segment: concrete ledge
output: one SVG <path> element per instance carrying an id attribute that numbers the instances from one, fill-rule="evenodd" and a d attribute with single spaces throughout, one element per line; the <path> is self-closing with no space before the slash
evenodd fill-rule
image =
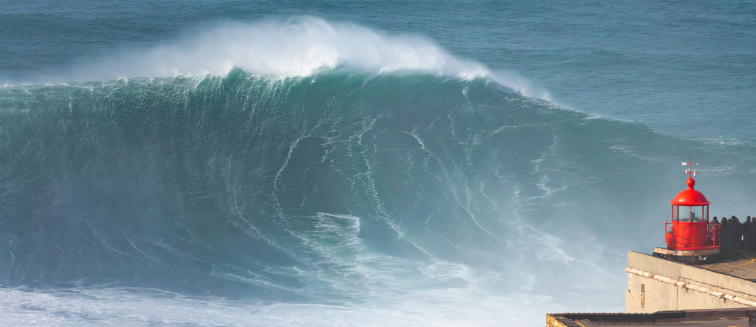
<path id="1" fill-rule="evenodd" d="M 716 254 L 720 253 L 720 249 L 713 249 L 696 251 L 676 250 L 671 250 L 664 248 L 656 247 L 653 252 L 665 255 L 684 256 L 707 256 Z"/>
<path id="2" fill-rule="evenodd" d="M 602 325 L 659 324 L 674 326 L 709 326 L 714 322 L 721 321 L 725 322 L 724 326 L 735 325 L 741 326 L 743 322 L 747 323 L 750 316 L 756 313 L 756 308 L 749 309 L 684 310 L 670 311 L 662 311 L 650 313 L 569 313 L 547 314 L 547 327 L 560 327 L 564 326 L 571 327 Z"/>

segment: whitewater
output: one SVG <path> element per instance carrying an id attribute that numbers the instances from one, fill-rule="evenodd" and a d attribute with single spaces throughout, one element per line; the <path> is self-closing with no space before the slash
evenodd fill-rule
<path id="1" fill-rule="evenodd" d="M 701 164 L 699 183 L 715 206 L 711 213 L 749 215 L 755 146 L 748 137 L 692 136 L 630 119 L 583 111 L 553 95 L 552 91 L 512 70 L 497 68 L 453 53 L 431 38 L 414 33 L 393 33 L 351 22 L 307 16 L 213 23 L 149 44 L 116 48 L 76 57 L 59 65 L 42 65 L 24 73 L 0 73 L 0 199 L 0 325 L 57 325 L 442 326 L 542 325 L 545 312 L 586 311 L 624 311 L 625 250 L 646 251 L 663 242 L 661 231 L 669 200 L 684 183 L 678 163 L 692 154 Z"/>

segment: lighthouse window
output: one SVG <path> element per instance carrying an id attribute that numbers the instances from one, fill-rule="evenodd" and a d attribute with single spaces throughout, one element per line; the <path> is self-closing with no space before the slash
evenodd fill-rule
<path id="1" fill-rule="evenodd" d="M 705 206 L 679 206 L 679 222 L 699 222 L 703 221 L 704 217 L 706 217 Z"/>

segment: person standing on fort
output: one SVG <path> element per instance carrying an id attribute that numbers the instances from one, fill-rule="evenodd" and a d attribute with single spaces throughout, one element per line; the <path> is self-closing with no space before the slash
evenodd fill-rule
<path id="1" fill-rule="evenodd" d="M 733 216 L 728 219 L 728 244 L 729 256 L 732 257 L 736 256 L 738 253 L 738 247 L 739 239 L 737 238 L 738 232 L 738 227 L 735 223 L 735 217 Z"/>
<path id="2" fill-rule="evenodd" d="M 750 232 L 751 238 L 751 246 L 750 251 L 756 251 L 756 217 L 752 217 L 752 219 L 749 234 Z"/>
<path id="3" fill-rule="evenodd" d="M 729 249 L 731 245 L 730 234 L 727 218 L 726 217 L 722 217 L 720 225 L 720 254 L 723 259 L 729 259 L 730 255 L 730 249 Z"/>
<path id="4" fill-rule="evenodd" d="M 732 244 L 731 252 L 733 257 L 739 256 L 739 251 L 741 246 L 742 236 L 742 225 L 739 221 L 737 217 L 733 215 L 730 220 L 729 223 L 732 235 L 731 239 L 733 243 Z"/>
<path id="5" fill-rule="evenodd" d="M 750 229 L 749 234 L 750 232 L 751 238 L 751 246 L 750 251 L 756 251 L 756 217 L 752 217 Z"/>
<path id="6" fill-rule="evenodd" d="M 707 245 L 713 245 L 714 226 L 712 221 L 711 223 L 707 223 Z"/>
<path id="7" fill-rule="evenodd" d="M 751 249 L 751 216 L 748 216 L 741 229 L 741 234 L 743 234 L 743 251 L 750 251 Z"/>
<path id="8" fill-rule="evenodd" d="M 738 227 L 735 223 L 735 217 L 733 216 L 728 219 L 728 243 L 729 257 L 734 258 L 738 253 L 738 247 L 739 239 L 737 238 L 738 234 Z"/>

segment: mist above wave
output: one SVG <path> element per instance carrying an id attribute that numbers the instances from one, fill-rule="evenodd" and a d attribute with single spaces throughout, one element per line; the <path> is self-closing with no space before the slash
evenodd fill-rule
<path id="1" fill-rule="evenodd" d="M 431 40 L 417 35 L 393 35 L 352 23 L 327 21 L 316 17 L 303 16 L 280 20 L 268 20 L 250 23 L 230 22 L 220 23 L 209 29 L 185 34 L 177 39 L 147 48 L 123 50 L 115 54 L 102 55 L 98 58 L 83 60 L 69 71 L 53 79 L 57 82 L 75 80 L 98 80 L 135 77 L 171 77 L 180 76 L 225 75 L 235 68 L 241 69 L 248 73 L 275 78 L 305 77 L 314 75 L 325 70 L 345 69 L 359 73 L 378 74 L 409 72 L 466 80 L 481 78 L 489 80 L 525 95 L 545 100 L 551 100 L 548 92 L 534 85 L 526 79 L 514 73 L 491 70 L 481 63 L 456 57 Z M 50 82 L 50 76 L 59 74 L 48 74 L 43 82 Z"/>

